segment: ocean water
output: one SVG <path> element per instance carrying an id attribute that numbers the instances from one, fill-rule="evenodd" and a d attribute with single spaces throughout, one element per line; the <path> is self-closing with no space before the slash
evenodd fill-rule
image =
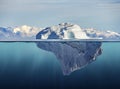
<path id="1" fill-rule="evenodd" d="M 97 60 L 88 65 L 84 68 L 80 70 L 78 70 L 72 73 L 68 76 L 64 76 L 62 73 L 61 67 L 59 62 L 54 54 L 52 53 L 38 48 L 35 43 L 31 42 L 27 43 L 28 42 L 10 42 L 12 43 L 6 42 L 0 42 L 0 89 L 89 89 L 103 89 L 101 88 L 110 89 L 120 89 L 120 42 L 103 42 L 102 45 L 103 53 L 99 56 L 98 56 Z"/>

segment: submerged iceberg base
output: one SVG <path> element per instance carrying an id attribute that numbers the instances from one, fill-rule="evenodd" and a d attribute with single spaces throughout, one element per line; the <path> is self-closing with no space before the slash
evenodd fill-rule
<path id="1" fill-rule="evenodd" d="M 53 52 L 56 56 L 57 58 L 60 62 L 62 70 L 64 75 L 68 75 L 72 72 L 74 71 L 82 68 L 96 59 L 96 57 L 100 55 L 102 52 L 101 47 L 102 43 L 100 42 L 83 42 L 77 41 L 79 42 L 36 42 L 37 46 L 42 49 L 48 51 Z"/>

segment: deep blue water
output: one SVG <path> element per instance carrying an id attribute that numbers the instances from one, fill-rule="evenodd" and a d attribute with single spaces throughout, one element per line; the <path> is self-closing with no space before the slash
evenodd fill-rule
<path id="1" fill-rule="evenodd" d="M 80 70 L 78 70 L 74 72 L 70 75 L 65 77 L 62 73 L 60 65 L 58 61 L 53 53 L 42 50 L 38 48 L 37 47 L 35 43 L 24 43 L 20 42 L 14 43 L 2 43 L 1 41 L 0 46 L 0 89 L 56 89 L 89 89 L 103 89 L 101 88 L 110 89 L 120 89 L 120 43 L 118 42 L 106 42 L 102 44 L 103 53 L 97 59 L 97 60 Z"/>

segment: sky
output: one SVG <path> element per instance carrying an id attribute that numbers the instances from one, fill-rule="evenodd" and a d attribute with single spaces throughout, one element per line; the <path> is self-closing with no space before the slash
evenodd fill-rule
<path id="1" fill-rule="evenodd" d="M 38 27 L 45 27 L 55 25 L 64 22 L 68 22 L 80 25 L 83 28 L 95 28 L 101 30 L 110 30 L 120 32 L 120 25 L 119 27 L 120 19 L 120 0 L 0 0 L 0 27 L 12 27 L 26 25 Z"/>

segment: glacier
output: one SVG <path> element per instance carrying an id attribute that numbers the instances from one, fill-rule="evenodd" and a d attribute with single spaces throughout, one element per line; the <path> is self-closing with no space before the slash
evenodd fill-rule
<path id="1" fill-rule="evenodd" d="M 53 52 L 55 54 L 61 65 L 61 69 L 62 69 L 64 75 L 68 75 L 72 73 L 74 71 L 80 69 L 84 67 L 90 63 L 96 60 L 97 56 L 101 55 L 102 54 L 102 50 L 101 47 L 102 43 L 100 42 L 84 42 L 78 41 L 80 42 L 56 42 L 52 41 L 54 42 L 50 41 L 52 42 L 36 42 L 38 48 L 48 51 Z"/>

